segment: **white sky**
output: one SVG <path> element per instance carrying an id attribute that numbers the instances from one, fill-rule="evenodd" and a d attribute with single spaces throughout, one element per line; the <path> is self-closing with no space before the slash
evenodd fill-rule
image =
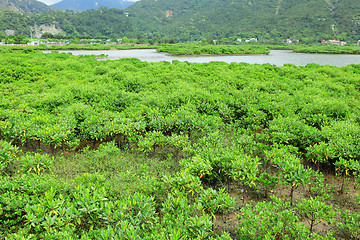
<path id="1" fill-rule="evenodd" d="M 44 3 L 48 5 L 49 5 L 62 1 L 60 0 L 37 0 Z M 139 0 L 128 0 L 126 1 L 130 1 L 135 2 Z"/>
<path id="2" fill-rule="evenodd" d="M 48 5 L 49 5 L 62 1 L 60 0 L 37 0 L 44 3 Z"/>

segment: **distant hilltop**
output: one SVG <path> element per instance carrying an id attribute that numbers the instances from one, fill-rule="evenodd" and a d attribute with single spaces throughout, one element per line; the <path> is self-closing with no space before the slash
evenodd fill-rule
<path id="1" fill-rule="evenodd" d="M 92 9 L 96 9 L 102 7 L 115 8 L 124 9 L 128 7 L 134 3 L 135 2 L 123 0 L 63 0 L 59 2 L 52 5 L 52 6 L 63 10 L 84 11 Z"/>
<path id="2" fill-rule="evenodd" d="M 52 8 L 41 2 L 34 0 L 0 0 L 0 10 L 4 10 L 22 13 L 36 13 L 34 14 L 45 12 L 50 10 Z"/>

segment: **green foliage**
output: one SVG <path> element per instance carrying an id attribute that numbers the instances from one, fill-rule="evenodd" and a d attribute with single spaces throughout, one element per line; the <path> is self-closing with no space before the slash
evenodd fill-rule
<path id="1" fill-rule="evenodd" d="M 65 45 L 48 45 L 42 44 L 33 46 L 29 45 L 21 45 L 9 46 L 5 45 L 1 46 L 1 50 L 0 51 L 23 50 L 23 52 L 29 54 L 33 53 L 38 50 L 49 51 L 56 53 L 56 51 L 66 50 L 70 50 L 74 51 L 79 50 L 117 50 L 140 49 L 152 49 L 157 47 L 155 46 L 148 46 L 140 45 L 142 46 L 132 44 L 130 45 L 119 45 L 97 44 L 74 44 L 70 43 Z M 16 44 L 26 44 L 28 41 L 28 39 L 21 37 L 15 37 L 21 40 L 17 40 Z M 15 44 L 14 40 L 6 42 L 9 44 Z M 101 57 L 106 55 L 100 54 Z"/>
<path id="2" fill-rule="evenodd" d="M 279 239 L 277 238 L 286 239 L 307 239 L 311 232 L 303 225 L 298 222 L 299 218 L 290 207 L 290 203 L 286 203 L 283 199 L 272 197 L 272 202 L 259 202 L 254 206 L 249 204 L 242 208 L 238 216 L 241 223 L 238 227 L 237 232 L 239 239 Z"/>
<path id="3" fill-rule="evenodd" d="M 133 59 L 123 59 L 115 61 L 98 61 L 92 56 L 75 57 L 70 54 L 14 51 L 5 51 L 0 54 L 3 78 L 0 87 L 0 155 L 3 168 L 0 180 L 0 238 L 82 239 L 216 239 L 218 234 L 226 230 L 236 238 L 291 238 L 306 239 L 311 232 L 301 222 L 300 216 L 313 219 L 311 209 L 320 212 L 328 207 L 317 204 L 325 193 L 334 193 L 335 187 L 327 170 L 340 168 L 335 172 L 348 178 L 359 173 L 359 70 L 357 64 L 341 68 L 310 64 L 306 67 L 262 65 L 214 62 L 203 64 L 194 64 L 186 62 L 166 62 L 148 63 Z M 244 205 L 238 235 L 230 227 L 225 229 L 214 216 L 227 217 L 240 205 Z M 356 236 L 356 216 L 342 210 L 332 209 L 342 215 L 341 233 Z M 255 192 L 260 190 L 269 195 L 283 194 L 284 185 L 291 195 L 289 203 L 274 199 L 271 203 L 257 202 L 259 195 Z M 333 205 L 353 207 L 355 213 L 359 208 L 353 204 L 351 193 L 333 199 Z M 249 200 L 242 204 L 235 200 L 245 196 L 245 191 Z M 329 236 L 312 234 L 310 238 L 332 237 L 329 231 Z M 314 171 L 314 163 L 319 163 L 318 171 Z M 225 233 L 222 238 L 229 239 L 229 235 Z"/>
<path id="4" fill-rule="evenodd" d="M 61 183 L 52 176 L 46 175 L 35 175 L 37 174 L 23 175 L 20 174 L 13 177 L 2 177 L 0 180 L 0 196 L 1 216 L 0 227 L 1 231 L 7 233 L 19 229 L 19 226 L 24 226 L 25 222 L 25 206 L 35 204 L 44 197 L 44 193 L 52 189 L 58 191 L 66 192 L 68 188 L 66 184 Z"/>
<path id="5" fill-rule="evenodd" d="M 298 46 L 294 48 L 294 52 L 311 53 L 319 53 L 338 54 L 360 54 L 360 48 L 357 46 L 341 46 L 333 45 L 329 44 L 331 45 L 321 46 L 316 46 L 318 45 L 312 46 Z"/>
<path id="6" fill-rule="evenodd" d="M 310 228 L 310 232 L 313 232 L 313 228 L 321 222 L 325 222 L 328 224 L 334 223 L 336 220 L 336 212 L 333 210 L 331 205 L 327 205 L 324 201 L 326 198 L 326 196 L 322 197 L 316 197 L 315 199 L 311 197 L 310 199 L 302 199 L 300 203 L 298 203 L 297 208 L 301 214 L 305 217 L 309 224 Z"/>
<path id="7" fill-rule="evenodd" d="M 335 156 L 342 157 L 348 159 L 359 159 L 359 140 L 358 136 L 360 136 L 360 128 L 358 124 L 351 121 L 334 121 L 331 125 L 324 128 L 323 131 L 323 135 L 328 139 L 330 147 L 334 148 Z"/>
<path id="8" fill-rule="evenodd" d="M 273 189 L 277 186 L 279 179 L 277 176 L 273 176 L 267 173 L 268 172 L 265 172 L 261 173 L 257 180 L 258 188 L 264 191 L 264 197 L 267 198 L 268 196 L 269 190 L 270 192 L 272 188 Z"/>
<path id="9" fill-rule="evenodd" d="M 166 176 L 164 180 L 164 181 L 175 189 L 183 192 L 195 194 L 193 193 L 198 192 L 203 189 L 202 188 L 200 178 L 196 176 L 194 176 L 185 171 L 181 171 L 174 176 Z"/>
<path id="10" fill-rule="evenodd" d="M 89 10 L 85 12 L 61 11 L 50 11 L 39 14 L 27 14 L 11 12 L 0 12 L 0 30 L 11 29 L 16 30 L 16 33 L 20 35 L 29 35 L 29 27 L 27 26 L 53 25 L 55 20 L 60 27 L 60 32 L 68 36 L 77 36 L 82 35 L 90 39 L 94 37 L 98 37 L 100 38 L 104 36 L 108 37 L 117 38 L 120 36 L 130 35 L 135 35 L 133 24 L 134 21 L 126 17 L 123 10 L 119 9 L 102 7 L 104 8 L 93 10 Z M 9 19 L 13 19 L 13 23 L 9 22 Z M 97 22 L 93 20 L 97 18 Z M 108 26 L 105 29 L 104 26 Z M 44 4 L 45 7 L 48 7 Z"/>
<path id="11" fill-rule="evenodd" d="M 21 167 L 22 171 L 25 173 L 34 173 L 39 175 L 40 174 L 46 171 L 50 171 L 55 157 L 51 157 L 47 155 L 42 155 L 37 153 L 33 155 L 32 154 L 28 154 L 20 159 Z"/>
<path id="12" fill-rule="evenodd" d="M 205 54 L 220 55 L 243 54 L 268 54 L 269 52 L 268 50 L 261 46 L 245 45 L 241 45 L 237 46 L 233 45 L 204 45 L 192 43 L 192 44 L 187 43 L 185 44 L 184 43 L 180 44 L 162 45 L 156 49 L 160 52 L 166 52 L 171 54 L 180 55 L 201 55 Z"/>
<path id="13" fill-rule="evenodd" d="M 1 174 L 6 173 L 8 166 L 16 160 L 17 156 L 17 155 L 20 151 L 18 147 L 14 146 L 13 146 L 8 142 L 1 140 L 0 141 L 0 172 Z"/>
<path id="14" fill-rule="evenodd" d="M 218 191 L 215 190 L 211 188 L 205 190 L 201 193 L 200 197 L 196 199 L 201 205 L 204 211 L 208 212 L 209 213 L 213 216 L 215 216 L 215 214 L 227 212 L 234 208 L 234 207 L 236 203 L 234 199 L 230 197 L 228 193 L 226 193 L 224 188 L 223 188 Z"/>
<path id="15" fill-rule="evenodd" d="M 192 175 L 197 176 L 199 176 L 200 179 L 205 176 L 211 174 L 211 172 L 213 169 L 209 160 L 207 159 L 203 159 L 201 156 L 197 155 L 190 159 L 183 159 L 181 163 L 181 165 L 183 165 L 187 172 L 188 172 Z"/>
<path id="16" fill-rule="evenodd" d="M 210 216 L 206 215 L 200 215 L 196 214 L 202 211 L 202 206 L 198 204 L 192 205 L 189 201 L 184 193 L 180 194 L 175 190 L 173 194 L 169 193 L 162 204 L 162 211 L 164 214 L 161 221 L 161 228 L 158 229 L 164 237 L 170 236 L 174 239 L 181 239 L 182 237 L 191 239 L 195 238 L 200 239 L 205 239 L 211 236 L 211 229 L 212 224 Z M 155 235 L 158 236 L 158 231 Z"/>
<path id="17" fill-rule="evenodd" d="M 92 175 L 86 174 L 82 177 L 76 178 L 78 183 L 75 187 L 73 192 L 66 196 L 58 193 L 52 188 L 44 193 L 44 197 L 40 198 L 38 204 L 26 206 L 26 224 L 37 233 L 51 233 L 63 229 L 75 232 L 76 228 L 88 231 L 96 226 L 101 226 L 106 223 L 113 227 L 121 220 L 126 227 L 126 229 L 133 225 L 138 234 L 140 229 L 145 230 L 154 220 L 155 208 L 153 198 L 139 193 L 125 195 L 121 200 L 116 201 L 112 201 L 107 198 L 109 191 L 104 183 L 105 178 L 100 175 Z M 124 226 L 120 226 L 120 231 L 124 230 Z"/>
<path id="18" fill-rule="evenodd" d="M 258 158 L 252 158 L 249 156 L 239 156 L 236 160 L 232 162 L 230 173 L 232 177 L 236 180 L 240 181 L 243 185 L 253 186 L 255 185 L 255 181 L 258 179 L 257 176 L 259 172 L 259 167 L 260 163 Z"/>
<path id="19" fill-rule="evenodd" d="M 260 40 L 266 42 L 280 42 L 286 39 L 298 40 L 303 43 L 319 42 L 324 39 L 340 38 L 340 32 L 345 36 L 340 40 L 358 40 L 358 36 L 353 29 L 358 29 L 357 20 L 357 12 L 360 7 L 358 1 L 350 0 L 338 2 L 320 2 L 315 0 L 303 1 L 278 1 L 260 0 L 252 2 L 241 2 L 214 0 L 184 1 L 167 0 L 159 0 L 155 2 L 146 1 L 135 4 L 126 9 L 136 17 L 142 16 L 144 20 L 139 22 L 146 28 L 170 37 L 177 37 L 183 40 L 202 40 L 209 43 L 214 39 L 234 42 L 239 38 L 243 40 L 256 37 Z M 328 24 L 335 24 L 334 31 Z"/>
<path id="20" fill-rule="evenodd" d="M 351 238 L 356 239 L 360 237 L 360 216 L 359 212 L 349 210 L 341 211 L 341 215 L 342 221 L 337 221 L 336 226 L 344 231 L 347 238 Z M 360 201 L 358 200 L 358 205 L 360 205 Z M 359 197 L 357 198 L 360 199 Z"/>
<path id="21" fill-rule="evenodd" d="M 349 174 L 350 176 L 349 171 L 353 171 L 354 175 L 359 174 L 360 170 L 360 162 L 353 159 L 351 159 L 347 160 L 341 157 L 339 157 L 338 161 L 335 162 L 335 168 L 336 175 L 342 175 L 343 177 L 342 183 L 341 186 L 340 193 L 343 193 L 344 191 L 345 180 L 348 176 Z"/>
<path id="22" fill-rule="evenodd" d="M 267 158 L 279 169 L 281 178 L 284 183 L 290 186 L 290 205 L 292 206 L 293 202 L 293 198 L 294 190 L 301 186 L 311 183 L 310 182 L 312 174 L 312 170 L 306 168 L 300 164 L 300 159 L 295 155 L 289 152 L 285 149 L 274 149 L 271 151 L 265 153 Z"/>
<path id="23" fill-rule="evenodd" d="M 312 196 L 322 196 L 325 194 L 326 190 L 326 185 L 327 185 L 324 180 L 324 175 L 322 172 L 318 171 L 317 171 L 312 172 L 312 175 L 310 184 L 308 185 L 309 189 L 309 193 L 310 192 Z"/>
<path id="24" fill-rule="evenodd" d="M 312 162 L 317 163 L 329 163 L 329 159 L 334 159 L 336 156 L 334 147 L 328 145 L 327 143 L 323 142 L 319 142 L 319 144 L 315 144 L 310 146 L 306 148 L 307 152 L 307 156 Z"/>
<path id="25" fill-rule="evenodd" d="M 56 26 L 61 33 L 53 36 L 60 39 L 63 35 L 88 39 L 95 37 L 100 38 L 113 38 L 117 39 L 127 35 L 123 43 L 128 43 L 130 38 L 141 44 L 147 39 L 149 43 L 160 42 L 174 43 L 178 40 L 184 41 L 195 40 L 213 44 L 214 42 L 238 43 L 237 38 L 243 41 L 255 38 L 264 43 L 281 44 L 286 38 L 305 44 L 318 43 L 322 40 L 336 39 L 355 43 L 359 38 L 358 12 L 360 8 L 359 2 L 352 0 L 346 0 L 338 2 L 322 2 L 311 0 L 305 2 L 292 0 L 284 1 L 258 0 L 254 2 L 240 2 L 217 0 L 179 1 L 173 0 L 145 1 L 136 3 L 124 10 L 104 7 L 94 10 L 89 10 L 84 12 L 62 11 L 53 10 L 39 14 L 23 14 L 23 12 L 34 12 L 48 10 L 45 4 L 32 2 L 32 5 L 16 0 L 17 4 L 21 6 L 18 12 L 0 12 L 0 30 L 15 29 L 17 35 L 29 35 L 29 26 L 52 25 L 56 22 Z M 357 48 L 343 50 L 325 46 L 327 52 L 359 52 Z M 228 52 L 228 47 L 224 49 L 217 49 L 217 52 Z M 8 3 L 0 9 L 9 9 Z M 302 51 L 312 51 L 306 49 Z"/>
<path id="26" fill-rule="evenodd" d="M 304 148 L 308 145 L 320 141 L 322 137 L 319 130 L 311 126 L 307 125 L 304 121 L 300 119 L 296 116 L 281 117 L 277 118 L 270 122 L 269 126 L 269 130 L 272 134 L 273 138 L 272 141 L 276 143 L 283 144 L 290 144 L 297 147 Z"/>

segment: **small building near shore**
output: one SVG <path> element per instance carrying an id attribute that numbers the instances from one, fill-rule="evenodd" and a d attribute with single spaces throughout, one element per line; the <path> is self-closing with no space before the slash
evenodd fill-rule
<path id="1" fill-rule="evenodd" d="M 244 41 L 247 43 L 252 42 L 256 42 L 259 40 L 256 38 L 251 38 Z"/>
<path id="2" fill-rule="evenodd" d="M 346 45 L 347 42 L 343 41 L 335 40 L 322 40 L 321 42 L 323 45 L 328 44 L 330 44 L 342 46 Z"/>

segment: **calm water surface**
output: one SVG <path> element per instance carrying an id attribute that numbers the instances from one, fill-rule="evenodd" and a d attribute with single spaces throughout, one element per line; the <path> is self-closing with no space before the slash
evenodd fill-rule
<path id="1" fill-rule="evenodd" d="M 212 55 L 206 56 L 173 56 L 166 53 L 159 53 L 154 49 L 134 49 L 130 50 L 94 50 L 86 51 L 82 50 L 78 51 L 59 51 L 62 52 L 70 52 L 74 55 L 99 55 L 103 54 L 107 55 L 106 59 L 114 60 L 122 58 L 137 58 L 142 61 L 151 62 L 167 61 L 171 62 L 175 60 L 183 62 L 184 61 L 195 63 L 207 63 L 213 61 L 220 61 L 228 63 L 236 62 L 238 63 L 243 62 L 253 64 L 263 64 L 267 63 L 279 66 L 286 64 L 293 64 L 297 66 L 304 66 L 310 63 L 320 64 L 318 65 L 345 66 L 351 64 L 360 64 L 360 55 L 334 54 L 313 54 L 295 53 L 289 50 L 271 50 L 269 55 L 246 55 L 216 56 Z M 49 52 L 48 50 L 43 52 Z"/>

